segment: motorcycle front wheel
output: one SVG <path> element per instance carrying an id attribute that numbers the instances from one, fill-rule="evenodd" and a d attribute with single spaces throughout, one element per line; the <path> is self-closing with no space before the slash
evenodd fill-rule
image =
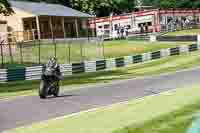
<path id="1" fill-rule="evenodd" d="M 41 99 L 45 99 L 47 97 L 48 93 L 48 87 L 47 82 L 46 84 L 44 80 L 41 80 L 40 85 L 39 91 L 39 95 Z"/>
<path id="2" fill-rule="evenodd" d="M 60 96 L 59 95 L 59 91 L 60 89 L 59 85 L 57 85 L 54 91 L 53 95 L 56 97 Z"/>

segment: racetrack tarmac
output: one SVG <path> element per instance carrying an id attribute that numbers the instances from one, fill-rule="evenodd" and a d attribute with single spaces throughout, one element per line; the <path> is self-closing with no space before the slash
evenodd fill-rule
<path id="1" fill-rule="evenodd" d="M 38 122 L 78 112 L 90 109 L 108 105 L 116 103 L 144 97 L 150 95 L 156 94 L 173 89 L 191 86 L 196 84 L 200 84 L 200 68 L 196 68 L 198 69 L 193 69 L 174 73 L 142 78 L 126 80 L 122 81 L 115 81 L 111 83 L 94 86 L 84 88 L 77 90 L 73 90 L 64 92 L 60 94 L 60 97 L 56 98 L 51 97 L 42 101 L 38 96 L 33 96 L 19 97 L 15 99 L 7 100 L 0 100 L 0 132 L 10 129 L 31 124 L 35 122 Z"/>

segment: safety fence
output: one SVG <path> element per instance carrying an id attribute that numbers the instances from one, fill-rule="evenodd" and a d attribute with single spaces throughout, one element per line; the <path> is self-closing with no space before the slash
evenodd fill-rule
<path id="1" fill-rule="evenodd" d="M 25 42 L 11 43 L 6 44 L 4 43 L 0 43 L 0 68 L 4 68 L 8 65 L 11 64 L 15 64 L 29 66 L 35 65 L 42 64 L 48 61 L 49 57 L 55 57 L 59 58 L 60 63 L 64 64 L 68 64 L 73 63 L 99 59 L 104 59 L 104 44 L 102 38 L 90 38 L 88 41 L 88 38 L 73 38 L 69 39 L 58 39 L 50 40 L 52 39 L 42 40 L 37 40 Z"/>
<path id="2" fill-rule="evenodd" d="M 184 53 L 186 53 L 196 51 L 200 49 L 200 45 L 196 44 L 192 44 L 190 45 L 185 45 L 173 48 L 163 49 L 162 49 L 158 51 L 150 52 L 142 54 L 130 56 L 127 56 L 119 58 L 115 58 L 105 59 L 94 61 L 87 61 L 79 63 L 66 64 L 62 64 L 61 67 L 61 72 L 63 72 L 64 76 L 74 75 L 84 73 L 94 72 L 104 70 L 114 70 L 114 69 L 126 66 L 133 64 L 144 62 L 146 61 L 158 59 L 164 57 L 178 55 Z M 42 72 L 42 66 L 35 66 L 33 67 L 28 67 L 16 68 L 0 69 L 0 82 L 5 82 L 23 80 L 36 80 L 40 79 Z"/>

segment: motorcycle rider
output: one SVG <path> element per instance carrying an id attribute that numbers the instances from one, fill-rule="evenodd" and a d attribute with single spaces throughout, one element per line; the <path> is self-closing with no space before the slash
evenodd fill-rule
<path id="1" fill-rule="evenodd" d="M 59 82 L 62 78 L 62 74 L 61 73 L 59 64 L 57 63 L 57 59 L 55 57 L 51 57 L 45 67 L 50 69 L 52 71 L 53 75 L 53 77 L 52 77 L 57 83 L 59 86 Z"/>
<path id="2" fill-rule="evenodd" d="M 44 99 L 49 95 L 55 95 L 53 96 L 58 97 L 60 88 L 59 87 L 59 83 L 62 78 L 62 73 L 61 73 L 59 64 L 57 63 L 57 59 L 55 57 L 51 57 L 48 62 L 43 68 L 42 72 L 40 85 L 39 90 L 39 94 L 40 98 Z"/>

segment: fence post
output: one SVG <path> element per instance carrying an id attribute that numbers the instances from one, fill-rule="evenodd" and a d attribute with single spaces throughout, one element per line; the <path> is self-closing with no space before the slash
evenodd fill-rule
<path id="1" fill-rule="evenodd" d="M 9 51 L 11 62 L 12 64 L 13 62 L 13 57 L 12 52 L 11 45 L 12 44 L 8 43 L 9 47 Z"/>
<path id="2" fill-rule="evenodd" d="M 19 43 L 20 47 L 20 61 L 21 65 L 23 62 L 23 58 L 22 47 L 22 43 Z"/>
<path id="3" fill-rule="evenodd" d="M 103 51 L 103 58 L 106 59 L 105 55 L 105 51 L 104 40 L 100 40 L 102 41 Z M 101 39 L 103 39 L 102 37 Z"/>
<path id="4" fill-rule="evenodd" d="M 87 32 L 88 42 L 90 40 L 89 33 L 89 26 L 88 28 L 89 24 L 89 21 L 87 21 Z"/>
<path id="5" fill-rule="evenodd" d="M 39 61 L 39 64 L 41 64 L 41 57 L 40 59 L 41 55 L 41 49 L 40 38 L 39 40 L 39 48 L 38 46 L 39 50 L 38 48 L 39 52 L 39 59 L 38 57 Z"/>
<path id="6" fill-rule="evenodd" d="M 3 68 L 4 63 L 3 50 L 3 43 L 0 43 L 1 55 L 1 64 Z"/>
<path id="7" fill-rule="evenodd" d="M 80 48 L 81 56 L 81 61 L 83 62 L 84 61 L 83 50 L 83 46 L 82 45 L 84 44 L 80 44 Z"/>
<path id="8" fill-rule="evenodd" d="M 69 49 L 68 54 L 69 52 L 68 59 L 70 64 L 71 62 L 71 44 L 69 42 L 68 47 L 68 51 Z"/>
<path id="9" fill-rule="evenodd" d="M 54 49 L 54 57 L 57 57 L 57 48 L 56 43 L 54 37 L 53 37 Z"/>

